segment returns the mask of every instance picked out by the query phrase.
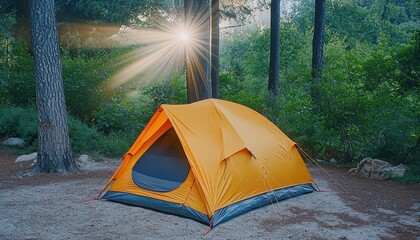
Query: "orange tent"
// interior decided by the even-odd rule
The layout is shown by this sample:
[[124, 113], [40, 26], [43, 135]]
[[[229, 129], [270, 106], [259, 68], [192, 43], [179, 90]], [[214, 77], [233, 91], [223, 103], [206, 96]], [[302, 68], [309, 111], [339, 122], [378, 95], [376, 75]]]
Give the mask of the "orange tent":
[[258, 113], [242, 105], [222, 100], [210, 99], [184, 105], [162, 105], [158, 110], [124, 157], [122, 163], [104, 188], [106, 192], [102, 198], [107, 200], [145, 207], [194, 219], [213, 226], [257, 207], [302, 194], [314, 191], [312, 179], [296, 147], [296, 143], [291, 140], [270, 121]]

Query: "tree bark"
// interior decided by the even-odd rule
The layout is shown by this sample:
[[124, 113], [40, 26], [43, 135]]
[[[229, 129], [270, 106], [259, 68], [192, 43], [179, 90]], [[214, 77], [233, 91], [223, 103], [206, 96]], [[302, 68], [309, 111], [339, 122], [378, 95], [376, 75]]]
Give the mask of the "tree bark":
[[315, 9], [314, 32], [313, 40], [312, 69], [312, 78], [314, 82], [322, 81], [323, 65], [323, 57], [324, 35], [325, 22], [326, 6], [326, 0], [315, 0]]
[[311, 71], [312, 76], [311, 95], [312, 100], [315, 106], [314, 111], [317, 112], [319, 111], [318, 107], [318, 103], [321, 95], [320, 85], [318, 84], [322, 81], [323, 67], [323, 54], [324, 36], [325, 20], [326, 4], [326, 0], [315, 0], [315, 8], [314, 29], [314, 33], [312, 47], [312, 73]]
[[186, 27], [192, 38], [190, 41], [189, 45], [186, 49], [186, 72], [187, 90], [188, 102], [190, 103], [205, 99], [210, 98], [212, 94], [211, 80], [210, 53], [210, 5], [208, 0], [185, 0], [184, 3], [185, 17]]
[[280, 68], [280, 0], [271, 0], [271, 12], [270, 23], [271, 27], [270, 36], [270, 58], [269, 71], [268, 90], [272, 92], [274, 95], [278, 95], [278, 87]]
[[54, 0], [29, 0], [31, 40], [34, 58], [35, 67], [36, 99], [38, 118], [38, 157], [37, 170], [41, 172], [56, 173], [65, 173], [77, 170], [72, 154], [70, 145], [66, 110], [61, 66], [54, 6]]
[[218, 98], [220, 97], [219, 86], [219, 34], [220, 30], [219, 27], [220, 17], [219, 0], [212, 0], [212, 13], [211, 20], [212, 18], [211, 33], [211, 74], [212, 96], [214, 98]]

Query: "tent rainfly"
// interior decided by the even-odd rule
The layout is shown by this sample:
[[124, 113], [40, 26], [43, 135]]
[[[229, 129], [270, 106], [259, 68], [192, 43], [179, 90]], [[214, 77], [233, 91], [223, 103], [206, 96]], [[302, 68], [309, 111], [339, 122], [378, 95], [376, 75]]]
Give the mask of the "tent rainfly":
[[102, 190], [103, 194], [102, 199], [148, 208], [193, 219], [213, 227], [241, 214], [261, 206], [315, 191], [313, 180], [297, 149], [297, 144], [291, 140], [270, 121], [250, 108], [228, 101], [213, 99], [207, 99], [196, 103], [181, 105], [162, 105], [155, 114], [124, 157], [119, 167]]

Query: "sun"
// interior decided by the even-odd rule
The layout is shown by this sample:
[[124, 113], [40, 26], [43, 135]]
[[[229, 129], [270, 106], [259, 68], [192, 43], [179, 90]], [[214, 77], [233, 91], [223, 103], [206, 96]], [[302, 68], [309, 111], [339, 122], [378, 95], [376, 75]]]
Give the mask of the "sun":
[[189, 39], [189, 35], [187, 32], [183, 31], [180, 31], [178, 36], [179, 40], [183, 41], [184, 42], [188, 41]]
[[133, 43], [139, 43], [140, 47], [124, 56], [118, 64], [127, 64], [123, 68], [110, 77], [106, 84], [111, 90], [124, 84], [129, 81], [136, 79], [145, 83], [149, 83], [157, 80], [168, 79], [177, 74], [182, 74], [185, 70], [186, 58], [191, 59], [189, 64], [198, 64], [198, 56], [196, 56], [200, 51], [201, 42], [197, 35], [197, 27], [194, 27], [194, 24], [186, 24], [180, 21], [165, 25], [159, 25], [154, 29], [129, 29], [122, 37], [129, 40], [128, 44]]

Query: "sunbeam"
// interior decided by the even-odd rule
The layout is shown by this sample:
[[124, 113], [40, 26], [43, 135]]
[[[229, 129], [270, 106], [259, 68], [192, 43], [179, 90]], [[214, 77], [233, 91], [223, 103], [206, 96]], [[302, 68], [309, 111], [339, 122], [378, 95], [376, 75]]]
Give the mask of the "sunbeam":
[[132, 29], [128, 28], [119, 35], [121, 44], [138, 44], [139, 48], [123, 57], [117, 64], [124, 67], [110, 78], [106, 83], [107, 89], [111, 90], [121, 86], [130, 81], [137, 81], [146, 84], [156, 80], [169, 80], [175, 75], [180, 75], [184, 73], [186, 63], [189, 69], [186, 73], [188, 79], [187, 88], [189, 89], [193, 88], [195, 92], [199, 92], [199, 88], [203, 86], [211, 90], [211, 86], [205, 81], [211, 77], [206, 75], [210, 72], [202, 68], [210, 65], [210, 56], [204, 56], [209, 53], [209, 49], [210, 33], [203, 32], [203, 26], [209, 23], [209, 16], [204, 14], [198, 14], [198, 17], [186, 19], [186, 22], [178, 21], [176, 19], [165, 25], [159, 24], [153, 29]]
[[133, 79], [140, 79], [139, 81], [146, 83], [156, 80], [165, 80], [177, 74], [181, 74], [184, 70], [186, 55], [188, 53], [193, 53], [197, 47], [199, 40], [194, 39], [194, 31], [190, 29], [185, 28], [183, 23], [173, 23], [170, 25], [160, 26], [157, 30], [146, 29], [128, 29], [124, 32], [120, 34], [121, 44], [138, 44], [140, 48], [124, 56], [118, 64], [128, 65], [112, 76], [107, 82], [108, 87], [113, 89], [122, 85]]

